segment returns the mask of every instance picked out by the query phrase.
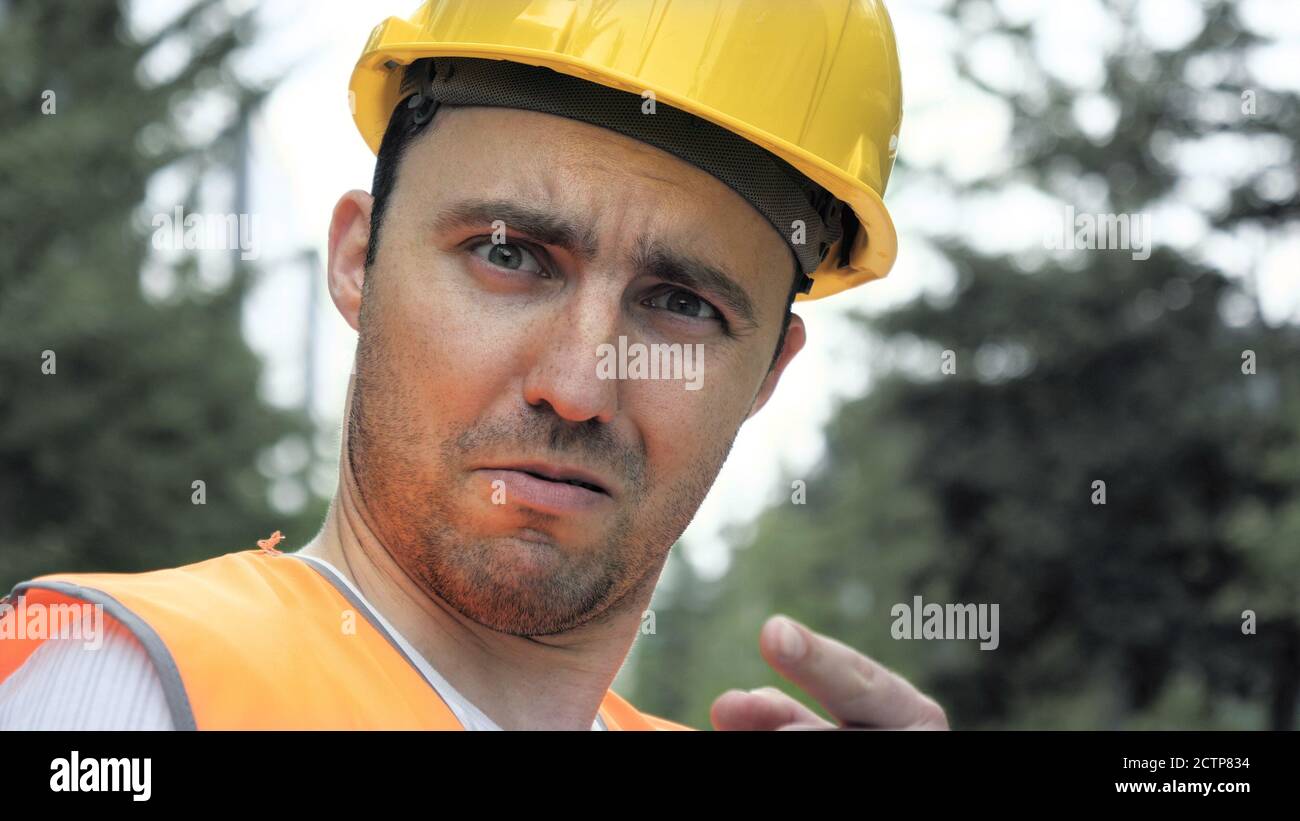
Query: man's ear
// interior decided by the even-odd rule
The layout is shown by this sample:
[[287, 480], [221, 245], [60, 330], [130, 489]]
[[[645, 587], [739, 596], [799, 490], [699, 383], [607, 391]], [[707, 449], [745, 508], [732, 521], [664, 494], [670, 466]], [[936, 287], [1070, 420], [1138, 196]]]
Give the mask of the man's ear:
[[344, 194], [335, 205], [330, 224], [327, 274], [330, 295], [341, 315], [353, 329], [358, 331], [362, 289], [365, 278], [365, 264], [370, 231], [370, 222], [373, 199], [368, 192], [352, 190]]
[[801, 317], [793, 313], [784, 339], [783, 346], [773, 366], [765, 378], [746, 418], [750, 418], [765, 405], [775, 388], [784, 369], [804, 346], [806, 341], [806, 330]]

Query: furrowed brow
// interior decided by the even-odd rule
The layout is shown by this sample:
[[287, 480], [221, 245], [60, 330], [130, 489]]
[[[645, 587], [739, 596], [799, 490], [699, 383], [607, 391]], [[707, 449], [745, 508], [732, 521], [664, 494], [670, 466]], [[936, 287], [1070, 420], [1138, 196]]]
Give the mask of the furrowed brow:
[[751, 326], [755, 324], [755, 312], [753, 303], [745, 289], [732, 277], [722, 270], [691, 256], [675, 251], [655, 242], [638, 243], [632, 264], [639, 274], [651, 276], [707, 294], [713, 295], [728, 305], [743, 322]]
[[548, 210], [526, 205], [510, 200], [463, 200], [451, 204], [441, 211], [434, 220], [435, 230], [448, 231], [475, 225], [488, 225], [499, 219], [505, 224], [508, 235], [523, 234], [540, 243], [563, 248], [586, 262], [598, 254], [598, 243], [592, 231]]

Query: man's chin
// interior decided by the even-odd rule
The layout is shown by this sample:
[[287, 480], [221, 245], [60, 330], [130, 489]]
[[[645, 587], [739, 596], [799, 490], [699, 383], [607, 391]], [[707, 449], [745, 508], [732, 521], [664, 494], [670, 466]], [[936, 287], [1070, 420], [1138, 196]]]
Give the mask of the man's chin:
[[539, 581], [549, 580], [563, 572], [564, 568], [579, 551], [578, 546], [566, 543], [552, 534], [531, 528], [523, 528], [506, 535], [498, 536], [487, 540], [486, 550], [488, 563], [503, 578], [515, 578], [522, 582], [526, 580]]
[[423, 584], [457, 611], [487, 628], [514, 635], [539, 636], [560, 633], [585, 623], [606, 605], [616, 581], [608, 577], [603, 557], [598, 556], [587, 546], [566, 545], [551, 534], [530, 528], [521, 528], [506, 534], [474, 539], [436, 557], [428, 557], [422, 563]]
[[542, 513], [522, 505], [513, 504], [480, 509], [469, 523], [479, 540], [498, 541], [522, 547], [544, 548], [572, 557], [591, 555], [609, 544], [613, 527], [609, 514], [590, 515], [577, 518]]

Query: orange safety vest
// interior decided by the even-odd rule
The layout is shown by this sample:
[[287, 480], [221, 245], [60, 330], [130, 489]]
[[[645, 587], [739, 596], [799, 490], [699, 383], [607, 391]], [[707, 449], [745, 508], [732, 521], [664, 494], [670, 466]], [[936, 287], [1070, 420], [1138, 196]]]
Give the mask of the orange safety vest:
[[[312, 562], [296, 556], [248, 549], [178, 568], [136, 573], [49, 574], [17, 585], [6, 600], [16, 608], [21, 593], [29, 610], [33, 604], [98, 604], [131, 631], [149, 655], [161, 679], [176, 729], [464, 729], [448, 706], [350, 589]], [[688, 730], [692, 728], [641, 712], [609, 689], [598, 710], [610, 730]], [[0, 638], [0, 682], [8, 678], [46, 638]], [[4, 608], [2, 619], [17, 619], [17, 609]], [[5, 628], [0, 635], [19, 636], [21, 631]]]

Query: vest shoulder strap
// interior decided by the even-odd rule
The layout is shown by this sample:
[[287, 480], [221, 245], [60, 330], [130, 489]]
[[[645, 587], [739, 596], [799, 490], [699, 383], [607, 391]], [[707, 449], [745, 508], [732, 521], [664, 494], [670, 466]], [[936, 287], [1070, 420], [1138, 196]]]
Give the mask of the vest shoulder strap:
[[[151, 658], [163, 684], [177, 729], [462, 729], [453, 712], [355, 594], [309, 562], [289, 554], [273, 555], [250, 549], [185, 566], [142, 573], [49, 574], [18, 585], [10, 596], [48, 605], [94, 603], [133, 632]], [[648, 730], [691, 728], [641, 713], [610, 689], [599, 711], [609, 729]], [[23, 663], [42, 639], [0, 640], [0, 682]]]

